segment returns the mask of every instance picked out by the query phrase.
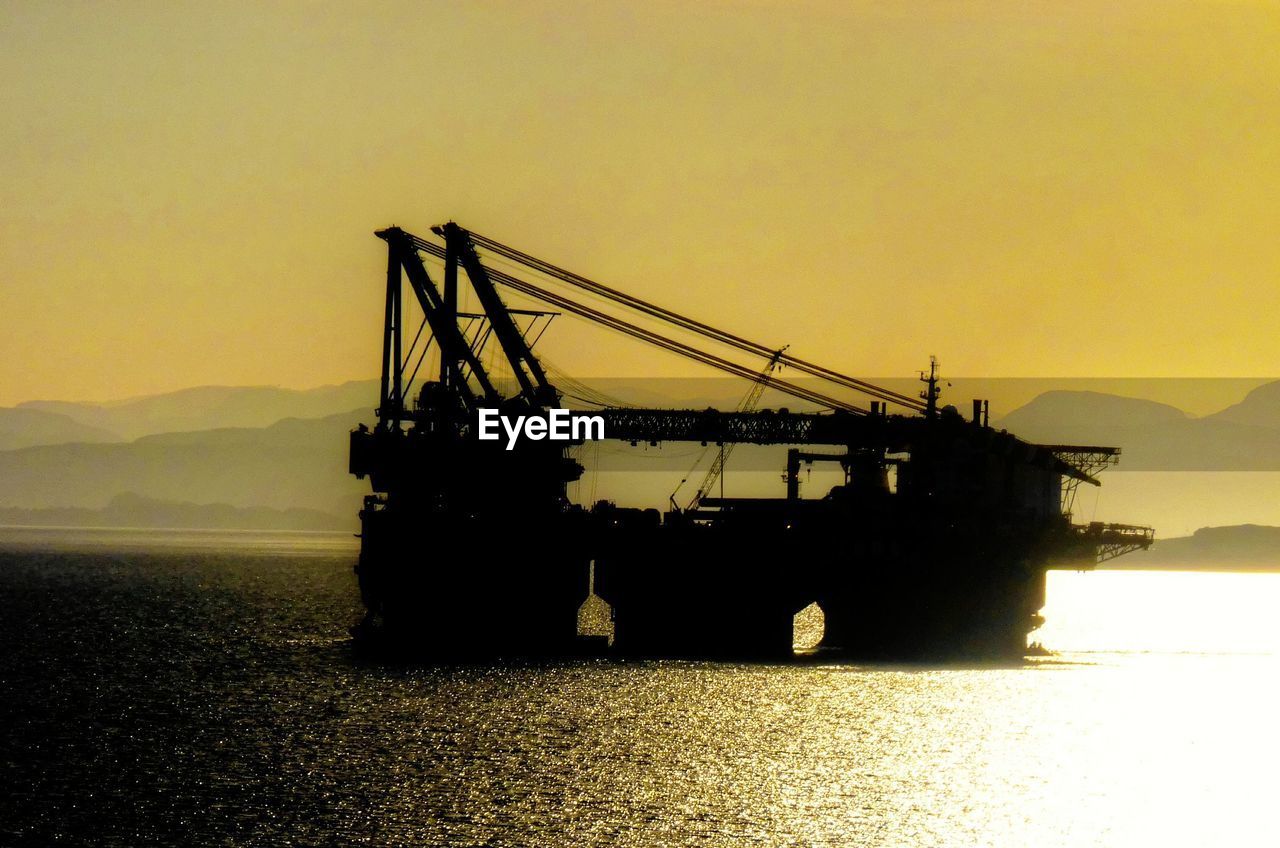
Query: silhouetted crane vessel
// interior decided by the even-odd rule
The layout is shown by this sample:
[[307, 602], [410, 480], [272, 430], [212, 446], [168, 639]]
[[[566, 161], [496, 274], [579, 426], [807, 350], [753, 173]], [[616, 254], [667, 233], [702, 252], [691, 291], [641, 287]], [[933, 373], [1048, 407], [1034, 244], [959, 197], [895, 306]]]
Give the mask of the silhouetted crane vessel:
[[[422, 238], [395, 227], [376, 232], [388, 248], [380, 394], [376, 424], [351, 433], [350, 472], [372, 483], [363, 507], [358, 579], [367, 616], [353, 631], [359, 640], [426, 657], [552, 656], [578, 652], [577, 615], [590, 581], [612, 610], [614, 653], [650, 656], [771, 658], [792, 654], [794, 615], [815, 601], [826, 615], [822, 648], [861, 658], [902, 660], [959, 657], [1022, 657], [1045, 601], [1045, 572], [1052, 567], [1092, 568], [1104, 559], [1151, 545], [1150, 528], [1070, 521], [1075, 488], [1118, 459], [1118, 447], [1031, 444], [988, 425], [986, 405], [975, 400], [971, 419], [939, 404], [939, 378], [932, 363], [919, 399], [868, 383], [677, 314], [450, 223]], [[561, 313], [572, 314], [754, 383], [754, 399], [735, 410], [609, 407], [591, 412], [604, 417], [606, 438], [632, 444], [694, 442], [731, 448], [735, 444], [788, 446], [784, 489], [777, 498], [709, 497], [709, 475], [691, 506], [667, 511], [570, 502], [566, 487], [584, 473], [565, 442], [522, 439], [513, 447], [476, 438], [478, 410], [489, 407], [508, 415], [547, 413], [564, 399], [534, 353], [534, 329]], [[845, 479], [819, 499], [800, 497], [800, 468], [810, 462], [836, 463]], [[753, 408], [765, 386], [826, 410], [807, 413]], [[495, 341], [516, 386], [504, 394], [484, 364], [485, 347]], [[560, 310], [554, 313], [507, 308], [499, 286]], [[430, 344], [438, 345], [440, 369], [407, 399]], [[405, 281], [423, 318], [406, 349]], [[812, 387], [817, 382], [871, 397], [868, 409]], [[459, 312], [459, 282], [464, 274], [482, 311]], [[594, 305], [602, 302], [679, 332], [659, 332]], [[424, 256], [443, 261], [443, 287], [430, 278]], [[777, 364], [815, 379], [803, 384], [776, 376]], [[743, 357], [767, 360], [765, 370], [742, 364]]]

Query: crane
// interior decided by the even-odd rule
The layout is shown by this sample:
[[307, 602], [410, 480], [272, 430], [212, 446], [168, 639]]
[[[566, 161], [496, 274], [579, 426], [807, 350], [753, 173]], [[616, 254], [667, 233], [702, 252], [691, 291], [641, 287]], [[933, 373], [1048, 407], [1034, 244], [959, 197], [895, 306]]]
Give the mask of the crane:
[[[696, 509], [702, 500], [722, 476], [725, 465], [737, 442], [721, 442], [715, 459], [708, 470], [697, 491], [687, 508], [691, 510]], [[765, 389], [769, 384], [769, 379], [778, 367], [788, 346], [785, 346], [773, 353], [761, 374], [755, 381], [736, 411], [746, 414], [755, 410]]]

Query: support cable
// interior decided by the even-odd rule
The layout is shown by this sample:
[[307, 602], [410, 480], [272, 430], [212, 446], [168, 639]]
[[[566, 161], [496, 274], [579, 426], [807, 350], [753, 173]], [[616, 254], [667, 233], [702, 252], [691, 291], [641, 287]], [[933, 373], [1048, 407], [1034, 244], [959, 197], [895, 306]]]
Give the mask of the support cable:
[[[762, 382], [768, 386], [800, 399], [809, 401], [825, 407], [860, 415], [868, 414], [867, 410], [850, 403], [772, 376], [762, 378], [761, 374], [748, 367], [615, 317], [495, 269], [488, 269], [490, 278], [516, 291], [655, 346], [748, 380]], [[422, 239], [417, 239], [416, 247], [434, 255], [443, 256], [444, 249]], [[769, 351], [771, 358], [777, 351]]]
[[[669, 323], [755, 355], [771, 358], [776, 350], [679, 314], [541, 260], [489, 238], [471, 232], [473, 243], [532, 269]], [[923, 411], [925, 407], [918, 399], [866, 382], [790, 355], [784, 355], [781, 362], [802, 372], [916, 411]]]

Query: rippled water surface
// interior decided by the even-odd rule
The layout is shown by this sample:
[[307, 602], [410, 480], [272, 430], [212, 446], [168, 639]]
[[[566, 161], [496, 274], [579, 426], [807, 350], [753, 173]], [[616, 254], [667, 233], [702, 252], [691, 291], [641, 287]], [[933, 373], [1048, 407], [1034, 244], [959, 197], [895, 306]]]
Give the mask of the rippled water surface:
[[1071, 651], [1020, 667], [863, 667], [810, 661], [789, 665], [589, 661], [498, 666], [392, 667], [355, 661], [344, 632], [358, 614], [348, 544], [314, 539], [285, 554], [277, 538], [255, 545], [78, 544], [79, 554], [16, 543], [0, 554], [0, 769], [0, 844], [392, 845], [1267, 845], [1278, 830], [1272, 810], [1279, 757], [1275, 604], [1280, 598], [1280, 579], [1272, 575], [1103, 574], [1052, 576], [1046, 642]]

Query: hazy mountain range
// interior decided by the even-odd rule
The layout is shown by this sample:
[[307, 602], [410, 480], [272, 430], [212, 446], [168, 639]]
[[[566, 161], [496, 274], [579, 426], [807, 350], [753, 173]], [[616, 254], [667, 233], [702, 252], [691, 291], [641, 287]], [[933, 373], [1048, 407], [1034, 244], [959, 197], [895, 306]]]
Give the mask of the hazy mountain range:
[[173, 502], [221, 503], [235, 507], [304, 508], [341, 516], [354, 516], [367, 486], [346, 473], [348, 433], [357, 423], [371, 419], [371, 414], [362, 409], [311, 419], [288, 418], [266, 427], [217, 429], [150, 435], [128, 442], [43, 445], [0, 452], [0, 506], [31, 508], [78, 507], [102, 509], [120, 494], [132, 493], [151, 499]]
[[152, 396], [102, 403], [55, 401], [30, 401], [13, 408], [0, 408], [0, 450], [68, 442], [119, 442], [155, 434], [223, 428], [261, 428], [286, 418], [318, 418], [367, 406], [371, 416], [378, 397], [377, 382], [369, 379], [299, 391], [274, 387], [198, 387]]
[[74, 442], [109, 442], [122, 440], [118, 434], [102, 428], [82, 423], [66, 415], [22, 406], [15, 408], [0, 408], [0, 450], [8, 450], [36, 445], [69, 443]]
[[[126, 519], [118, 498], [127, 494], [150, 504], [134, 513], [158, 515], [156, 504], [219, 505], [242, 510], [308, 510], [352, 523], [368, 484], [347, 474], [347, 434], [358, 422], [372, 423], [378, 384], [371, 380], [301, 391], [267, 387], [205, 387], [111, 403], [32, 402], [0, 410], [0, 509], [0, 522], [21, 523], [15, 510], [87, 509], [103, 511], [103, 523]], [[1095, 392], [1049, 391], [992, 423], [1035, 442], [1121, 445], [1123, 470], [1280, 470], [1280, 381], [1256, 388], [1240, 401], [1211, 415], [1196, 418], [1168, 404]], [[686, 407], [735, 406], [742, 393], [741, 381], [692, 380], [686, 381], [619, 380], [594, 382], [588, 393], [620, 397], [632, 403]], [[781, 397], [766, 397], [763, 405], [804, 408]], [[224, 512], [204, 526], [222, 526], [231, 514]], [[47, 524], [54, 515], [26, 517]], [[242, 514], [237, 520], [259, 522], [260, 518]], [[687, 457], [671, 460], [687, 467]]]
[[992, 423], [1034, 443], [1120, 446], [1123, 450], [1121, 465], [1125, 470], [1210, 471], [1280, 471], [1280, 381], [1255, 388], [1242, 401], [1216, 413], [1195, 418], [1172, 406], [1151, 401], [1090, 392], [1051, 391]]

